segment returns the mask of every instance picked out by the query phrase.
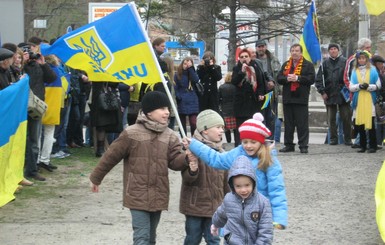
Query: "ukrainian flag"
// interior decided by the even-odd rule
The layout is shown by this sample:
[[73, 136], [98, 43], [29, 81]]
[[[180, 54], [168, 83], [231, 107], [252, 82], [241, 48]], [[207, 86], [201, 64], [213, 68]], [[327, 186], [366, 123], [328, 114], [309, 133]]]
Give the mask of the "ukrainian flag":
[[60, 38], [50, 47], [41, 49], [44, 55], [53, 54], [57, 55], [67, 66], [85, 71], [88, 76], [90, 81], [100, 81], [123, 82], [127, 84], [132, 85], [138, 82], [150, 83], [150, 84], [162, 81], [158, 66], [157, 60], [146, 33], [143, 27], [134, 3], [128, 3], [128, 4], [101, 19], [68, 33]]
[[25, 154], [26, 142], [27, 120], [27, 110], [29, 91], [29, 77], [27, 76], [16, 83], [0, 91], [0, 141], [0, 208], [15, 198], [14, 193], [19, 183], [23, 178], [23, 171]]
[[[56, 66], [50, 65], [51, 69], [56, 73], [57, 77], [55, 81], [51, 83], [45, 84], [45, 102], [48, 106], [46, 111], [42, 119], [42, 124], [47, 125], [60, 125], [60, 111], [64, 104], [64, 94], [62, 84], [62, 80], [64, 79], [66, 80], [65, 74]], [[68, 87], [68, 81], [66, 86]]]
[[305, 22], [302, 35], [299, 42], [303, 49], [303, 56], [306, 60], [310, 61], [314, 64], [317, 64], [320, 60], [321, 62], [321, 51], [319, 39], [318, 26], [318, 19], [316, 13], [315, 3], [314, 0], [313, 0], [311, 4], [309, 13]]
[[370, 15], [374, 15], [377, 16], [385, 12], [385, 4], [384, 0], [365, 0], [365, 3], [367, 10]]
[[383, 241], [385, 242], [385, 161], [384, 161], [381, 169], [378, 176], [376, 184], [375, 192], [376, 212], [376, 219], [379, 231]]

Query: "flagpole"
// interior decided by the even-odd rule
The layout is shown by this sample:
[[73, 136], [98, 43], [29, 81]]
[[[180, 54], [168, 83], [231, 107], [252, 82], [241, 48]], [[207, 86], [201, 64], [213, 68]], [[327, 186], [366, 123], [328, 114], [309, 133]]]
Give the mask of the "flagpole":
[[322, 70], [322, 75], [323, 85], [325, 88], [325, 81], [323, 67], [322, 62], [323, 64], [323, 58], [321, 45], [320, 38], [318, 23], [318, 17], [317, 13], [315, 0], [312, 0], [314, 7], [314, 11], [316, 18], [317, 30], [316, 28], [317, 32], [317, 38], [320, 45], [319, 46], [321, 56], [320, 59], [320, 67]]
[[[153, 58], [156, 62], [154, 62], [160, 75], [162, 82], [163, 85], [171, 105], [172, 109], [174, 112], [177, 123], [182, 136], [182, 138], [186, 138], [186, 134], [182, 126], [178, 112], [175, 104], [170, 91], [167, 85], [167, 82], [164, 76], [160, 66], [158, 62], [157, 63], [157, 58], [154, 52], [153, 48], [149, 48], [151, 49], [151, 54]], [[132, 3], [128, 3], [134, 10], [133, 12], [135, 13], [135, 17], [138, 23], [140, 23], [140, 27], [142, 32], [145, 33], [144, 36], [149, 47], [152, 47], [152, 45], [149, 39], [148, 35], [143, 26], [143, 24], [140, 19], [140, 17], [137, 11], [136, 6]]]

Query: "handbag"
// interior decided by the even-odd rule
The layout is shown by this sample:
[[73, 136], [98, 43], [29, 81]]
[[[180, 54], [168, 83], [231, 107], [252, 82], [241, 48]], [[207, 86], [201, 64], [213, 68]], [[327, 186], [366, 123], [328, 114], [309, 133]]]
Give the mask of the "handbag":
[[112, 92], [111, 88], [109, 88], [106, 84], [103, 88], [103, 91], [99, 94], [98, 101], [98, 105], [99, 109], [106, 111], [113, 111], [121, 109], [120, 108], [120, 104], [117, 95]]
[[46, 103], [38, 97], [30, 90], [29, 92], [28, 105], [28, 110], [27, 108], [28, 114], [32, 119], [37, 120], [42, 118], [48, 107]]
[[199, 81], [191, 83], [193, 84], [193, 88], [197, 95], [199, 96], [203, 96], [204, 94], [204, 88], [203, 84], [199, 83], [201, 82]]
[[349, 89], [345, 86], [343, 86], [340, 92], [342, 94], [343, 98], [346, 103], [350, 102], [350, 93]]

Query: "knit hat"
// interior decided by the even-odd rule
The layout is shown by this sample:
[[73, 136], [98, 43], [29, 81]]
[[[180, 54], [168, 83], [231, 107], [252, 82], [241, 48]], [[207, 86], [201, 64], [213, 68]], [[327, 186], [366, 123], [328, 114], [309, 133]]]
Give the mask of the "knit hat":
[[141, 102], [142, 104], [142, 111], [146, 114], [157, 109], [165, 107], [170, 107], [170, 102], [166, 94], [162, 92], [156, 91], [150, 91], [152, 92], [147, 92], [143, 97]]
[[2, 61], [9, 58], [13, 57], [14, 53], [11, 51], [5, 48], [0, 48], [0, 61]]
[[382, 57], [378, 55], [373, 55], [371, 61], [372, 59], [372, 63], [378, 62], [383, 63], [385, 63], [385, 59]]
[[255, 140], [263, 144], [264, 144], [265, 140], [265, 138], [271, 136], [271, 132], [270, 131], [262, 122], [264, 119], [263, 115], [260, 113], [254, 113], [253, 118], [246, 121], [239, 127], [240, 139], [250, 139]]
[[335, 49], [336, 47], [339, 51], [340, 49], [339, 45], [334, 43], [330, 43], [328, 47], [328, 51], [329, 50], [334, 47]]
[[222, 117], [215, 111], [210, 109], [208, 109], [199, 113], [197, 117], [196, 122], [197, 130], [200, 132], [208, 129], [215, 126], [224, 126], [224, 121]]

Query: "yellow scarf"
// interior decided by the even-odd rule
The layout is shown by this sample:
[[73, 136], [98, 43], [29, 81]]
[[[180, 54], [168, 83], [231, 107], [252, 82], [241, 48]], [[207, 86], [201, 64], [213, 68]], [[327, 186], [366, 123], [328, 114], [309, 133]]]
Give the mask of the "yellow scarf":
[[[366, 90], [359, 90], [356, 111], [356, 125], [363, 125], [365, 126], [365, 130], [368, 130], [372, 128], [372, 97], [370, 92]], [[365, 82], [369, 83], [370, 79], [370, 69], [366, 69], [365, 76], [365, 80], [363, 80], [360, 72], [359, 69], [356, 69], [356, 74], [358, 81], [359, 85]]]

